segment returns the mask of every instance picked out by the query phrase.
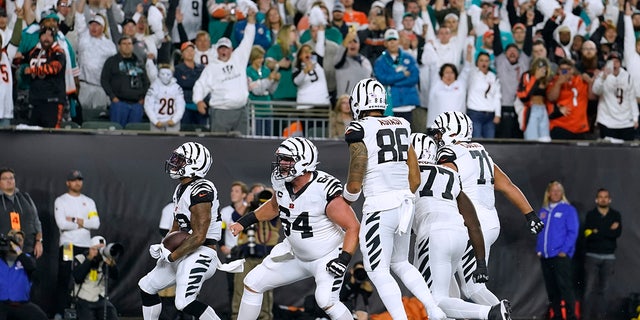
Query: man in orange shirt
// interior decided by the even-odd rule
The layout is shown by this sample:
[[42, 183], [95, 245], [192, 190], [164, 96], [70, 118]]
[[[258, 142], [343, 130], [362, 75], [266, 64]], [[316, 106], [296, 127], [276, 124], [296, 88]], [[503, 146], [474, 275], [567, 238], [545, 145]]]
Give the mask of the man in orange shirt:
[[567, 59], [561, 59], [558, 65], [558, 71], [547, 87], [547, 107], [549, 115], [550, 125], [550, 135], [552, 139], [577, 140], [581, 140], [585, 139], [585, 135], [589, 130], [589, 126], [587, 116], [587, 108], [589, 95], [591, 95], [591, 84], [593, 80], [588, 74], [581, 74], [577, 72], [572, 61]]
[[344, 6], [345, 10], [344, 11], [344, 20], [349, 26], [354, 25], [356, 28], [361, 29], [365, 28], [369, 24], [367, 16], [364, 12], [357, 11], [353, 8], [354, 0], [339, 0]]

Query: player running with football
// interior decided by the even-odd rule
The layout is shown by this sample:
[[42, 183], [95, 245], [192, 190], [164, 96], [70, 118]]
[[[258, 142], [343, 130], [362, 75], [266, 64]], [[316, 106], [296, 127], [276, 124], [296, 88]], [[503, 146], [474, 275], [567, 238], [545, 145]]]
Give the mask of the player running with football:
[[286, 239], [276, 245], [262, 263], [248, 273], [244, 281], [245, 286], [239, 311], [238, 320], [257, 319], [260, 312], [263, 292], [314, 276], [316, 285], [315, 298], [317, 303], [331, 319], [352, 320], [352, 315], [349, 309], [338, 299], [344, 273], [358, 245], [359, 224], [354, 212], [341, 196], [343, 192], [341, 182], [330, 174], [317, 170], [318, 158], [318, 150], [312, 142], [304, 138], [296, 137], [286, 139], [277, 149], [271, 178], [274, 191], [272, 198], [255, 210], [243, 216], [229, 228], [236, 235], [246, 228], [259, 221], [268, 221], [280, 215]]
[[[438, 164], [452, 163], [458, 170], [462, 184], [462, 189], [471, 200], [475, 207], [481, 226], [484, 238], [486, 260], [489, 261], [490, 248], [499, 236], [500, 224], [495, 205], [495, 198], [494, 189], [502, 192], [510, 202], [514, 204], [524, 215], [531, 233], [536, 234], [541, 231], [544, 225], [534, 212], [532, 207], [521, 191], [493, 161], [489, 154], [481, 144], [470, 141], [473, 131], [471, 119], [465, 113], [454, 111], [449, 111], [441, 114], [436, 118], [434, 127], [441, 131], [441, 140], [444, 145], [438, 151]], [[479, 304], [490, 306], [500, 303], [497, 297], [482, 283], [474, 283], [471, 279], [470, 269], [465, 267], [474, 263], [475, 258], [471, 252], [472, 248], [468, 244], [464, 259], [458, 268], [457, 275], [460, 281], [460, 288], [464, 296]]]
[[362, 225], [360, 232], [360, 248], [363, 255], [364, 266], [369, 277], [378, 290], [380, 298], [393, 319], [407, 319], [401, 296], [400, 288], [391, 274], [391, 269], [404, 284], [424, 305], [431, 320], [445, 319], [446, 315], [436, 304], [425, 281], [418, 270], [408, 261], [414, 194], [420, 183], [420, 174], [416, 155], [409, 141], [411, 132], [409, 122], [402, 118], [382, 115], [386, 107], [386, 91], [381, 83], [374, 79], [363, 79], [354, 86], [350, 99], [354, 120], [346, 129], [345, 140], [349, 144], [350, 158], [348, 181], [342, 196], [351, 203], [356, 201], [363, 190], [365, 198], [363, 208]]
[[176, 284], [175, 305], [177, 309], [198, 319], [215, 320], [220, 319], [212, 308], [196, 299], [204, 281], [212, 277], [220, 263], [218, 259], [215, 246], [221, 235], [221, 226], [220, 217], [212, 216], [212, 212], [217, 213], [219, 205], [217, 190], [212, 182], [204, 178], [212, 165], [212, 158], [208, 149], [199, 143], [187, 142], [174, 150], [171, 156], [166, 162], [166, 171], [171, 178], [181, 180], [172, 198], [175, 206], [173, 225], [170, 232], [179, 230], [191, 232], [189, 236], [172, 252], [162, 244], [153, 244], [149, 249], [151, 256], [157, 260], [155, 268], [141, 279], [138, 284], [141, 292], [143, 317], [146, 320], [159, 318], [162, 307], [157, 291]]
[[476, 259], [476, 266], [472, 276], [475, 283], [488, 282], [488, 272], [485, 261], [484, 241], [479, 220], [472, 202], [461, 189], [460, 175], [452, 164], [436, 165], [437, 144], [433, 138], [423, 133], [412, 133], [410, 141], [417, 154], [421, 175], [421, 183], [418, 189], [413, 229], [416, 234], [414, 264], [422, 274], [433, 293], [434, 298], [449, 318], [454, 318], [504, 320], [509, 318], [510, 309], [508, 301], [504, 300], [492, 307], [468, 302], [458, 298], [450, 296], [449, 289], [452, 279], [462, 258], [468, 241], [472, 244]]

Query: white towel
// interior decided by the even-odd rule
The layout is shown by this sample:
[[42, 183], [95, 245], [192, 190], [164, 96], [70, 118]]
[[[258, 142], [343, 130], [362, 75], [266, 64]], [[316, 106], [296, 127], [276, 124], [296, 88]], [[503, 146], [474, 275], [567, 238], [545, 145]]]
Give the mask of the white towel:
[[243, 272], [245, 259], [238, 259], [240, 260], [235, 260], [228, 263], [222, 264], [217, 267], [217, 269], [225, 272], [234, 273], [239, 273]]
[[399, 214], [400, 214], [398, 226], [396, 232], [401, 235], [407, 232], [409, 229], [410, 224], [413, 213], [414, 204], [412, 198], [405, 198], [402, 202], [401, 206], [399, 208]]

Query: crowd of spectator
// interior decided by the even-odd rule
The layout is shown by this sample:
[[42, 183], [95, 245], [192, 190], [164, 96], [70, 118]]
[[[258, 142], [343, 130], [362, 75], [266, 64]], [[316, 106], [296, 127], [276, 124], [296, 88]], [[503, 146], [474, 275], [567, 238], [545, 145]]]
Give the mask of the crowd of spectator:
[[[41, 0], [20, 2], [6, 1], [0, 11], [0, 39], [5, 50], [0, 61], [2, 80], [0, 95], [15, 102], [4, 106], [0, 115], [0, 126], [25, 120], [34, 125], [58, 128], [64, 120], [82, 121], [82, 111], [99, 110], [124, 127], [128, 123], [148, 120], [153, 131], [180, 131], [180, 124], [207, 126], [213, 131], [248, 133], [246, 120], [250, 114], [256, 118], [256, 132], [279, 135], [280, 130], [267, 121], [279, 101], [297, 102], [296, 110], [334, 106], [339, 96], [349, 93], [358, 80], [372, 76], [388, 87], [389, 112], [411, 121], [413, 131], [425, 131], [439, 112], [454, 110], [466, 112], [475, 121], [474, 138], [523, 138], [531, 140], [607, 138], [611, 141], [632, 140], [638, 135], [638, 100], [640, 96], [639, 47], [640, 15], [637, 1], [500, 0], [388, 0], [366, 1], [342, 0], [148, 0]], [[248, 99], [274, 102], [248, 105]]]

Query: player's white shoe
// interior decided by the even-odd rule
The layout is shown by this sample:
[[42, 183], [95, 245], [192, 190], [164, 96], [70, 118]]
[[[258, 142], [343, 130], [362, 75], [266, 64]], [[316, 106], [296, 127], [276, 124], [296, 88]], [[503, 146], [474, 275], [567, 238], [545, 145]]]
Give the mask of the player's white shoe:
[[511, 309], [510, 302], [507, 300], [503, 300], [498, 304], [492, 306], [488, 315], [488, 319], [491, 320], [511, 320]]

